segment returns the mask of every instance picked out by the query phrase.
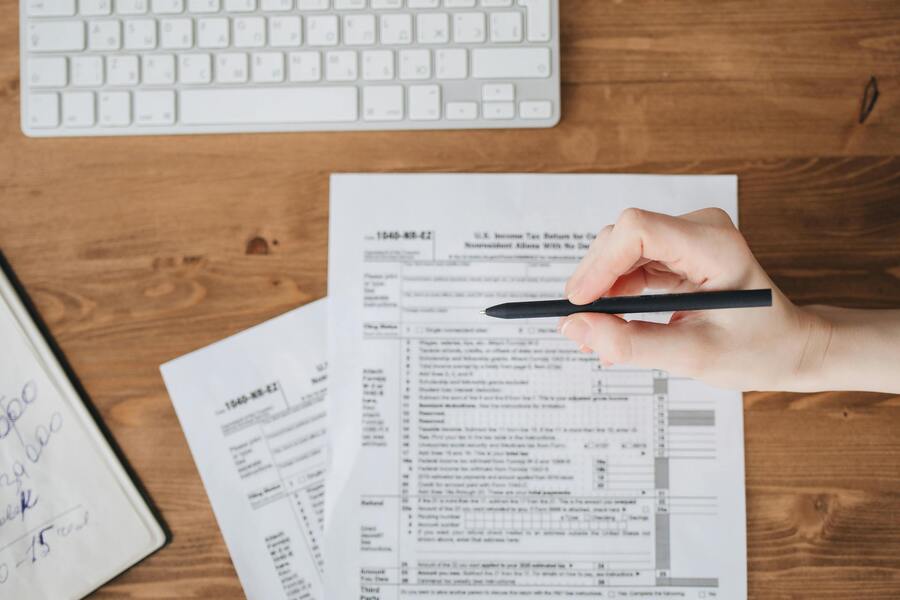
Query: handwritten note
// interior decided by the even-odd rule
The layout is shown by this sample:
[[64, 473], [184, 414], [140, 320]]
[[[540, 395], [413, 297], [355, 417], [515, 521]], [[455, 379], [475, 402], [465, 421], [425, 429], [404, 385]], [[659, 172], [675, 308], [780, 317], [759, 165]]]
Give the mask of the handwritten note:
[[80, 598], [165, 543], [164, 534], [118, 461], [5, 277], [0, 273], [0, 598]]

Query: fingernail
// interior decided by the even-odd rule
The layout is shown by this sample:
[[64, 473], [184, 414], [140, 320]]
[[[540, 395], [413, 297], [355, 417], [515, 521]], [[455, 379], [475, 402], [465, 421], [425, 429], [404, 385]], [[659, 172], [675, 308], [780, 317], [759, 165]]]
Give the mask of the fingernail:
[[557, 324], [556, 331], [560, 333], [567, 320], [567, 317], [563, 317], [561, 318], [560, 318]]
[[574, 288], [567, 296], [567, 298], [570, 302], [574, 304], [574, 300], [577, 296], [580, 290], [580, 288]]
[[570, 278], [565, 287], [567, 297], [571, 299], [575, 294], [580, 289], [581, 285], [582, 276], [577, 273]]
[[570, 317], [563, 325], [560, 331], [564, 336], [580, 345], [589, 345], [591, 329], [589, 325], [582, 319], [578, 317]]

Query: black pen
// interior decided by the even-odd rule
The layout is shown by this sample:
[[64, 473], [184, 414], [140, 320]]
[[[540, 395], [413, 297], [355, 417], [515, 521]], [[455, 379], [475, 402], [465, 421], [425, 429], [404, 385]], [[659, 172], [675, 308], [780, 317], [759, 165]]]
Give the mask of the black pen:
[[739, 308], [768, 307], [772, 305], [772, 289], [723, 291], [614, 297], [602, 298], [592, 303], [584, 305], [575, 305], [566, 300], [557, 300], [507, 303], [493, 306], [481, 312], [485, 315], [503, 319], [516, 319], [558, 317], [563, 317], [579, 313], [594, 313], [617, 314], [686, 311]]

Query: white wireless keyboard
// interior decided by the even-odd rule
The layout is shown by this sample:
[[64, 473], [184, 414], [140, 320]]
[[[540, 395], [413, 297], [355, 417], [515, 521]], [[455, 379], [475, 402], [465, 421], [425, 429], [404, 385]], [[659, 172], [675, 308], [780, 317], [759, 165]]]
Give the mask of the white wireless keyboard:
[[123, 135], [273, 131], [550, 127], [560, 118], [558, 0], [20, 0], [22, 130], [29, 136]]

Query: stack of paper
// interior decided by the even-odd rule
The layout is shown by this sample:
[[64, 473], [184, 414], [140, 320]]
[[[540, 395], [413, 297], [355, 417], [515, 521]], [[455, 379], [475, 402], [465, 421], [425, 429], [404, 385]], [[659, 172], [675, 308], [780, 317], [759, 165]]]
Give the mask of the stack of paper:
[[[737, 217], [737, 183], [734, 177], [479, 175], [348, 175], [332, 177], [329, 307], [319, 302], [163, 366], [163, 372], [248, 597], [252, 598], [387, 599], [501, 598], [745, 598], [746, 576], [741, 396], [655, 371], [620, 367], [605, 369], [555, 333], [555, 321], [492, 321], [478, 311], [502, 301], [555, 298], [596, 232], [630, 205], [675, 215], [713, 205]], [[324, 375], [326, 354], [331, 375], [326, 401]]]

